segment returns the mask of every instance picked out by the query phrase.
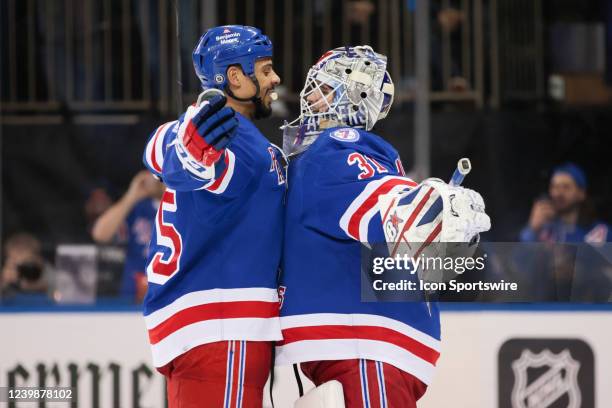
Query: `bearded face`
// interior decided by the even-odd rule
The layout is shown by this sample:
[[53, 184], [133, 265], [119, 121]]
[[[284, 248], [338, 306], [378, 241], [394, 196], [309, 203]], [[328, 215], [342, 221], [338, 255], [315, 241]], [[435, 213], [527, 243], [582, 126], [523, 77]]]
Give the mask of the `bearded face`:
[[583, 189], [578, 186], [573, 178], [568, 173], [556, 173], [551, 180], [549, 188], [549, 194], [555, 211], [559, 214], [564, 214], [578, 209], [585, 199], [585, 193]]

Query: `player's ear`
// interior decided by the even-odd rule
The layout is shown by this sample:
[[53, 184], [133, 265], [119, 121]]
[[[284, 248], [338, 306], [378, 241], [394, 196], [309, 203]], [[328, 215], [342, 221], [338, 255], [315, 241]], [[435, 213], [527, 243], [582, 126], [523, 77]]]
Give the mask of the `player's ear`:
[[241, 85], [244, 75], [240, 66], [235, 65], [228, 67], [227, 74], [227, 80], [228, 82], [232, 87], [239, 88]]

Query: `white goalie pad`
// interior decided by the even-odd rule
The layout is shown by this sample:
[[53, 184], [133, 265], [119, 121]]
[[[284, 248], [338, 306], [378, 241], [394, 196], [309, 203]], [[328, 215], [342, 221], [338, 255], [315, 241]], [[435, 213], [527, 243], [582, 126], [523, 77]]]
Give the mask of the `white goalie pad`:
[[[398, 254], [416, 258], [427, 250], [427, 256], [471, 256], [478, 242], [479, 233], [490, 230], [490, 218], [485, 212], [485, 205], [481, 195], [473, 190], [447, 184], [438, 179], [428, 179], [412, 189], [389, 193], [379, 197], [379, 204], [386, 240], [389, 244], [390, 255], [394, 257]], [[460, 254], [453, 250], [454, 247], [461, 248]]]
[[345, 408], [344, 398], [342, 385], [339, 381], [333, 380], [328, 382], [324, 383], [308, 392], [302, 397], [297, 400], [294, 405], [294, 408]]

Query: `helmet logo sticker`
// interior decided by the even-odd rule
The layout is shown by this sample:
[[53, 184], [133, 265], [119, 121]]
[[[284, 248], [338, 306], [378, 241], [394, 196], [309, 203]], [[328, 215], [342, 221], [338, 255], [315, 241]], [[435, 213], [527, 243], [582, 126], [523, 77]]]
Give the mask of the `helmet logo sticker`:
[[223, 83], [224, 81], [224, 76], [220, 74], [216, 74], [214, 78], [216, 83]]
[[239, 32], [230, 33], [221, 35], [215, 37], [215, 40], [221, 44], [235, 43], [239, 42], [239, 39], [241, 35]]

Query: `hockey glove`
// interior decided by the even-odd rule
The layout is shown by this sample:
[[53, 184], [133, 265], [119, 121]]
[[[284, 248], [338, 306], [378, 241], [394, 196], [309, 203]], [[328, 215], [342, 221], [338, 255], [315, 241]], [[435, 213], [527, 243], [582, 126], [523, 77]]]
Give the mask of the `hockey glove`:
[[[485, 212], [485, 206], [481, 195], [473, 190], [450, 185], [439, 179], [426, 180], [412, 189], [387, 194], [379, 198], [379, 205], [382, 216], [384, 213], [383, 226], [392, 257], [397, 253], [417, 256], [431, 244], [436, 244], [437, 250], [427, 252], [442, 256], [470, 256], [479, 240], [479, 233], [488, 231], [491, 225], [489, 216]], [[455, 243], [465, 243], [462, 245], [452, 245]]]
[[237, 129], [238, 121], [235, 116], [235, 111], [228, 107], [224, 107], [226, 100], [225, 96], [217, 95], [211, 99], [203, 102], [202, 105], [189, 107], [185, 115], [184, 120], [179, 129], [179, 140], [183, 146], [195, 160], [204, 166], [209, 167], [215, 164], [223, 154], [225, 147], [229, 144]]

